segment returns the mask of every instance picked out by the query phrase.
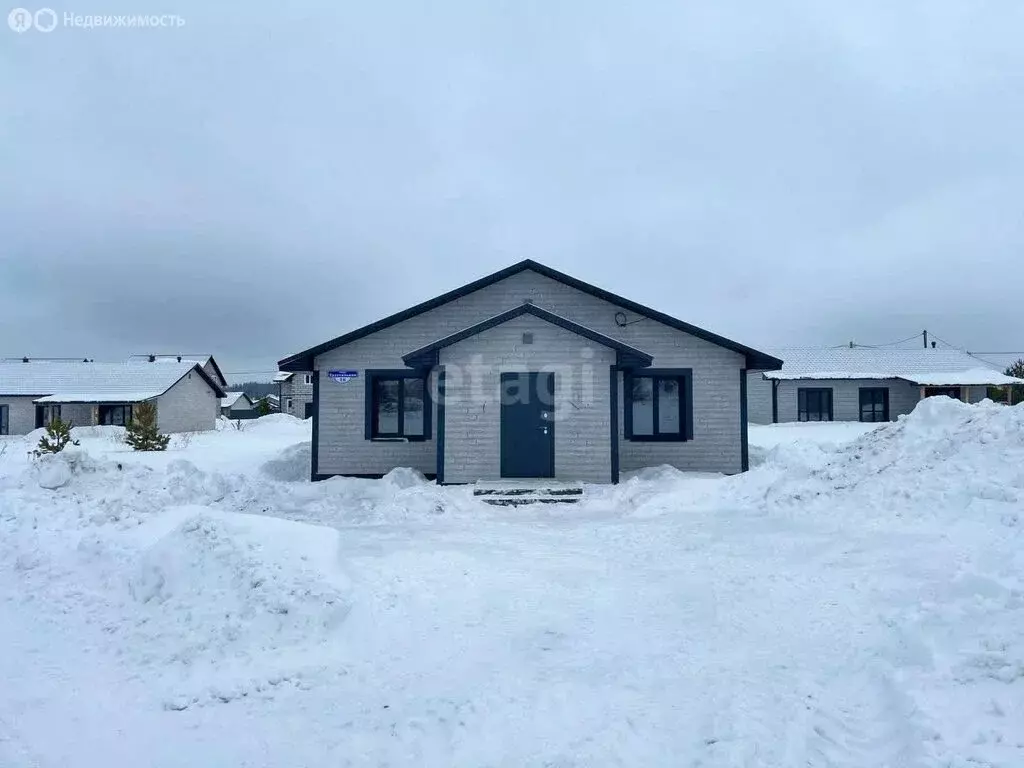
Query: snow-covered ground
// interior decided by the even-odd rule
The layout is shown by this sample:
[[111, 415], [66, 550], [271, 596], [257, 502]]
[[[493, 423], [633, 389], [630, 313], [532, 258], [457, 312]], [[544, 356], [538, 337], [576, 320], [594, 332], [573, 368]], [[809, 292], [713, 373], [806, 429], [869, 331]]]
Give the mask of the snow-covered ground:
[[379, 481], [344, 479], [307, 483], [309, 425], [280, 415], [174, 441], [165, 454], [135, 454], [117, 441], [117, 428], [90, 428], [64, 457], [30, 462], [33, 437], [0, 439], [0, 766], [483, 766], [1012, 766], [1024, 766], [1024, 409], [929, 398], [909, 417], [858, 436], [849, 424], [750, 428], [759, 465], [739, 477], [688, 476], [663, 467], [646, 470], [615, 487], [589, 487], [581, 505], [495, 509], [476, 502], [467, 488], [439, 488], [404, 470]]

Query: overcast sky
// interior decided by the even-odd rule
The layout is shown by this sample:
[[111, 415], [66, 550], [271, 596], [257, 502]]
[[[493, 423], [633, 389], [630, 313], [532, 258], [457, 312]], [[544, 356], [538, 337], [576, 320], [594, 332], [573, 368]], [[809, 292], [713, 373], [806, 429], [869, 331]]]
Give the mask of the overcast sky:
[[227, 371], [273, 370], [275, 360], [528, 257], [751, 346], [888, 342], [927, 329], [971, 350], [1024, 349], [1021, 294], [1024, 287], [1024, 3], [953, 0], [850, 2], [603, 2], [568, 0], [432, 2], [212, 3], [207, 0], [151, 0], [115, 5], [83, 0], [73, 6], [50, 5], [59, 14], [176, 13], [185, 26], [149, 29], [0, 30], [0, 355], [116, 357], [145, 352], [213, 352]]

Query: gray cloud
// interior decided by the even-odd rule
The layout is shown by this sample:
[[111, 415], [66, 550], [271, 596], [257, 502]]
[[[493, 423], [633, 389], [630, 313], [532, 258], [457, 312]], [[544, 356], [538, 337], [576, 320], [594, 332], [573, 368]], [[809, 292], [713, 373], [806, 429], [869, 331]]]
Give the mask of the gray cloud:
[[[764, 345], [892, 341], [924, 328], [973, 349], [1021, 347], [1019, 307], [1024, 104], [1018, 97], [1024, 57], [1019, 41], [1024, 9], [1015, 2], [821, 3], [499, 3], [249, 4], [241, 14], [192, 0], [147, 0], [146, 11], [179, 14], [187, 24], [175, 29], [58, 29], [48, 35], [0, 31], [0, 260], [0, 354], [114, 356], [153, 349], [215, 352], [231, 369], [271, 368], [274, 360], [528, 256], [743, 342]], [[113, 12], [84, 6], [56, 9], [81, 14]]]

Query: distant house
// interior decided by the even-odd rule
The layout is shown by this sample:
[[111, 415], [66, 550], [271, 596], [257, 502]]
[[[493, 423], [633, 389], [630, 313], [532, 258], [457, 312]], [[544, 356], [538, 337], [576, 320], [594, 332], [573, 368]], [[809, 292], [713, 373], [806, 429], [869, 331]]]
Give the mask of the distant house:
[[204, 370], [222, 389], [226, 389], [228, 385], [222, 372], [212, 355], [206, 354], [163, 354], [157, 355], [151, 354], [149, 355], [133, 355], [128, 358], [130, 362], [178, 363], [187, 362], [193, 362], [199, 364]]
[[274, 376], [273, 381], [278, 384], [279, 392], [279, 404], [280, 412], [288, 414], [304, 419], [310, 418], [312, 414], [313, 390], [313, 373], [306, 371], [299, 372], [280, 372]]
[[228, 392], [220, 401], [220, 409], [221, 415], [233, 420], [238, 419], [247, 419], [254, 418], [258, 415], [254, 403], [248, 395], [243, 392]]
[[142, 402], [153, 402], [157, 407], [158, 428], [165, 433], [209, 430], [214, 429], [224, 391], [199, 363], [186, 361], [156, 364], [144, 363], [48, 362], [0, 363], [0, 434], [25, 434], [57, 417], [72, 422], [74, 426], [109, 425], [125, 425], [130, 421], [133, 407]]
[[312, 478], [340, 475], [378, 477], [396, 467], [412, 467], [447, 484], [529, 478], [579, 482], [617, 482], [621, 472], [666, 463], [685, 470], [737, 473], [747, 469], [746, 371], [780, 368], [781, 360], [596, 287], [529, 259], [280, 361], [281, 382], [310, 379], [312, 403]]
[[1007, 376], [974, 356], [953, 349], [881, 349], [865, 347], [841, 347], [837, 348], [792, 348], [775, 350], [774, 354], [784, 360], [781, 370], [748, 374], [748, 416], [752, 422], [762, 424], [803, 421], [846, 421], [879, 422], [896, 420], [898, 416], [911, 412], [919, 401], [929, 396], [944, 395], [967, 402], [978, 402], [986, 397], [988, 387], [1003, 387], [1024, 382]]
[[[278, 395], [269, 394], [264, 397], [271, 411], [275, 413], [280, 412], [280, 401]], [[257, 408], [260, 399], [256, 399]]]

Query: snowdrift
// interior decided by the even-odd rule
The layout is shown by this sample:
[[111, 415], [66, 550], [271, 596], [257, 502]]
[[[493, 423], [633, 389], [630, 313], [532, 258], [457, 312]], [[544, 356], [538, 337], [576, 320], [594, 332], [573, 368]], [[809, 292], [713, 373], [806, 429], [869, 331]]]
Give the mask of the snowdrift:
[[817, 451], [801, 446], [802, 455], [795, 457], [791, 446], [781, 446], [770, 453], [761, 469], [734, 485], [740, 496], [750, 499], [765, 473], [779, 472], [764, 492], [763, 506], [800, 507], [808, 512], [827, 513], [830, 506], [853, 502], [865, 513], [908, 515], [962, 514], [967, 509], [981, 514], [1016, 515], [1024, 498], [1024, 405], [1009, 407], [987, 401], [973, 406], [945, 397], [933, 397], [921, 402], [912, 413], [832, 451]]

